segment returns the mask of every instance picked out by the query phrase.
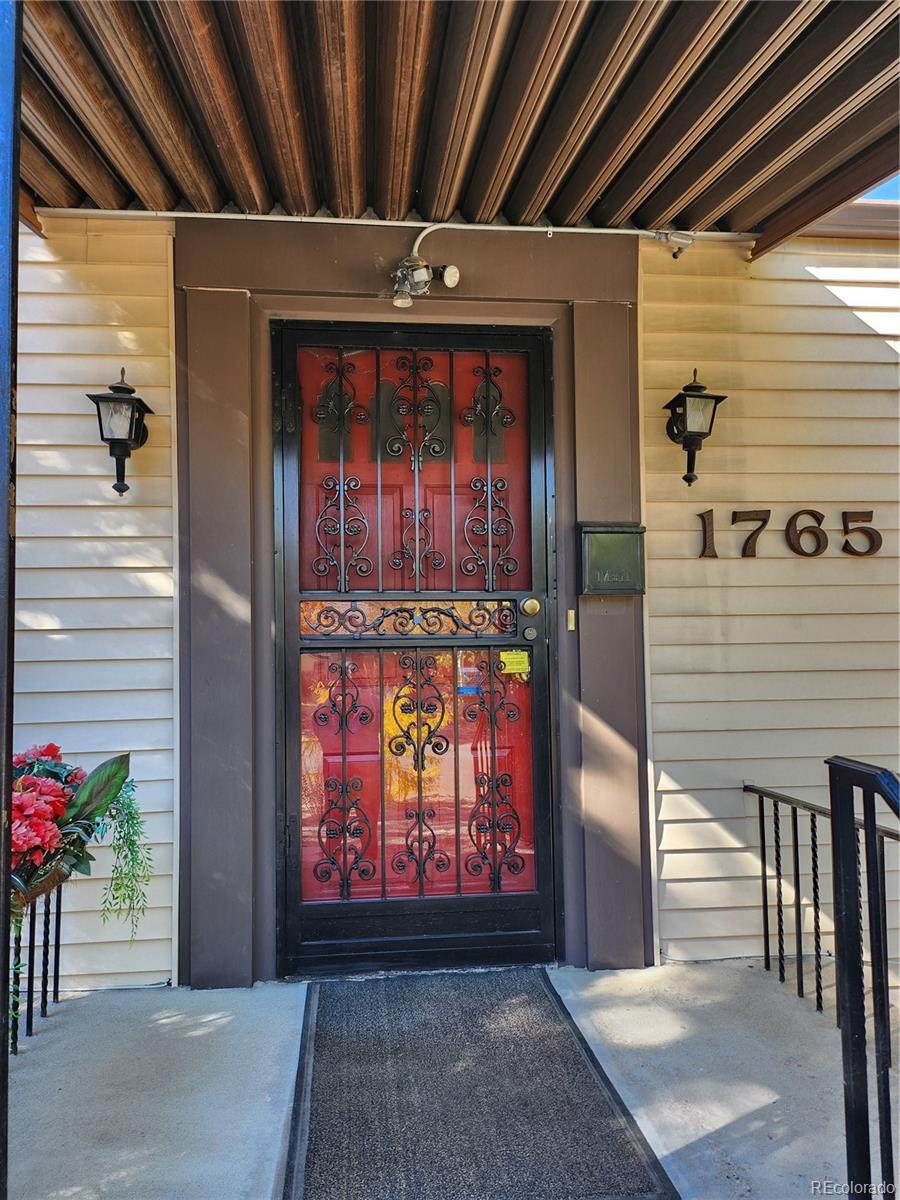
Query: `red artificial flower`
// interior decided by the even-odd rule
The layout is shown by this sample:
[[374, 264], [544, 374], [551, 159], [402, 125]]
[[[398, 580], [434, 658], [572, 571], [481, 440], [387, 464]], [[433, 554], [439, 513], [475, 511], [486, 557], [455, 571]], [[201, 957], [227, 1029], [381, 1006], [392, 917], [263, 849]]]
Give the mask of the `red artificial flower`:
[[56, 821], [62, 816], [69, 801], [69, 793], [58, 781], [31, 775], [24, 775], [13, 782], [12, 797], [12, 866], [17, 867], [24, 858], [36, 864], [41, 864], [46, 853], [58, 848], [61, 836]]
[[66, 776], [66, 784], [72, 786], [73, 792], [84, 782], [87, 777], [87, 773], [82, 768], [75, 768]]
[[22, 752], [13, 755], [13, 767], [18, 767], [28, 764], [42, 761], [61, 762], [61, 748], [56, 744], [51, 742], [41, 746], [35, 745]]

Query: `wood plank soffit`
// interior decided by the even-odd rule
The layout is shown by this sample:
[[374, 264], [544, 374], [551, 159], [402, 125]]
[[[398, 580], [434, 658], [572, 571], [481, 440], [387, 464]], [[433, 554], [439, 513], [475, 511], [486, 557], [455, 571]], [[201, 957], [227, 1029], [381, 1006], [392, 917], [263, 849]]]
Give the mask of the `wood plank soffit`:
[[828, 81], [728, 170], [683, 213], [681, 219], [691, 228], [707, 227], [736, 205], [750, 196], [767, 181], [807, 150], [819, 147], [822, 140], [886, 89], [896, 85], [898, 65], [897, 25], [887, 31]]
[[591, 5], [573, 0], [529, 4], [515, 44], [462, 205], [465, 216], [473, 222], [490, 222], [498, 215], [535, 134], [548, 109], [553, 93], [569, 64], [592, 11]]
[[828, 0], [798, 0], [792, 3], [762, 4], [752, 11], [709, 63], [606, 190], [591, 212], [591, 220], [599, 226], [618, 226], [628, 219], [640, 205], [752, 87], [812, 21], [826, 8]]
[[37, 146], [57, 164], [65, 174], [75, 181], [97, 206], [104, 209], [121, 209], [126, 207], [130, 199], [130, 194], [84, 134], [62, 107], [27, 61], [23, 61], [21, 73], [21, 123]]
[[670, 222], [723, 173], [854, 55], [887, 27], [897, 14], [894, 0], [855, 0], [831, 6], [808, 33], [720, 123], [709, 137], [670, 174], [663, 183], [637, 210], [636, 221], [645, 228], [659, 227]]
[[378, 7], [378, 36], [375, 145], [376, 149], [375, 208], [384, 219], [403, 219], [411, 208], [421, 147], [425, 104], [433, 78], [441, 7], [432, 0], [393, 0]]
[[314, 117], [318, 126], [327, 185], [327, 203], [333, 215], [344, 218], [361, 216], [366, 208], [365, 40], [365, 14], [363, 5], [353, 0], [315, 0], [299, 6], [299, 19], [304, 32], [318, 87], [311, 89], [319, 103]]
[[772, 217], [763, 228], [751, 251], [751, 258], [756, 259], [850, 201], [863, 192], [870, 190], [900, 171], [900, 140], [892, 133], [878, 143]]
[[678, 7], [662, 34], [644, 60], [609, 116], [591, 140], [581, 160], [550, 207], [551, 216], [557, 223], [574, 223], [581, 220], [703, 62], [697, 46], [708, 52], [728, 31], [745, 10], [748, 0], [694, 0]]
[[605, 115], [669, 9], [669, 0], [650, 4], [624, 1], [602, 5], [586, 35], [551, 111], [527, 159], [505, 208], [509, 220], [518, 224], [534, 223], [547, 208], [600, 122]]
[[220, 186], [163, 66], [152, 37], [142, 18], [139, 6], [131, 0], [119, 0], [115, 3], [97, 0], [71, 0], [70, 5], [83, 29], [105, 61], [105, 67], [114, 71], [145, 137], [152, 143], [160, 159], [188, 202], [198, 211], [217, 212], [224, 203]]
[[834, 130], [773, 176], [747, 198], [727, 213], [724, 222], [729, 229], [740, 231], [757, 228], [766, 217], [784, 207], [810, 185], [841, 168], [846, 162], [859, 155], [900, 125], [897, 90], [894, 82]]
[[23, 32], [25, 45], [108, 161], [149, 209], [170, 210], [176, 205], [176, 196], [139, 132], [103, 75], [63, 6], [55, 0], [29, 0], [23, 7]]
[[432, 221], [445, 221], [456, 211], [496, 81], [505, 63], [515, 22], [521, 14], [522, 7], [518, 0], [475, 0], [451, 5], [449, 20], [417, 207]]
[[267, 181], [217, 19], [215, 7], [209, 0], [178, 0], [178, 3], [162, 3], [154, 6], [153, 13], [178, 58], [195, 103], [209, 132], [219, 158], [218, 165], [232, 198], [241, 210], [248, 213], [267, 213], [272, 207]]
[[34, 193], [45, 205], [56, 208], [72, 208], [81, 203], [83, 192], [66, 177], [32, 140], [24, 130], [20, 136], [19, 159], [20, 176]]
[[314, 172], [308, 132], [301, 94], [288, 7], [282, 0], [233, 0], [221, 9], [245, 55], [250, 85], [257, 99], [256, 107], [266, 138], [271, 159], [271, 168], [277, 187], [277, 198], [288, 213], [312, 215], [318, 207]]

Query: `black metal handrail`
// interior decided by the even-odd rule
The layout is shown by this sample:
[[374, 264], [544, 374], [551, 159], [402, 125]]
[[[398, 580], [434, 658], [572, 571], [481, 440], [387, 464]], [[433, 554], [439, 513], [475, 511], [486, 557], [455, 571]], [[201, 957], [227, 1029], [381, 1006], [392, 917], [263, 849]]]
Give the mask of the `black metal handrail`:
[[866, 1031], [862, 882], [860, 833], [855, 812], [855, 791], [862, 792], [863, 827], [871, 960], [876, 1087], [882, 1184], [894, 1187], [894, 1174], [889, 1076], [891, 1049], [884, 843], [885, 837], [875, 820], [875, 797], [880, 796], [897, 816], [900, 809], [900, 787], [896, 776], [883, 768], [841, 757], [828, 758], [830, 792], [838, 1014], [842, 1041], [848, 1182], [861, 1192], [872, 1187]]
[[[59, 1003], [62, 897], [62, 884], [52, 892], [44, 895], [39, 947], [37, 934], [39, 898], [28, 905], [20, 927], [14, 932], [9, 987], [9, 1053], [17, 1055], [22, 1016], [22, 952], [23, 932], [27, 929], [27, 960], [25, 964], [26, 988], [24, 1023], [25, 1037], [31, 1037], [34, 1032], [35, 1002], [39, 995], [38, 1011], [41, 1017], [47, 1017], [49, 1003]], [[40, 954], [40, 980], [38, 993], [36, 979], [39, 950]], [[52, 964], [52, 988], [51, 983], [51, 960]]]
[[[900, 831], [875, 822], [875, 796], [882, 797], [894, 813], [898, 813], [898, 779], [891, 771], [844, 757], [828, 759], [831, 801], [828, 808], [747, 782], [743, 792], [757, 796], [759, 829], [761, 894], [765, 969], [771, 971], [771, 945], [766, 805], [771, 804], [776, 905], [778, 976], [785, 983], [784, 877], [781, 828], [782, 808], [790, 810], [796, 986], [798, 997], [805, 994], [801, 875], [799, 845], [799, 813], [809, 815], [813, 912], [813, 939], [816, 1009], [823, 1011], [821, 909], [819, 870], [819, 821], [824, 818], [830, 825], [834, 904], [837, 1022], [841, 1030], [844, 1078], [848, 1176], [850, 1184], [871, 1184], [867, 1074], [862, 885], [862, 855], [865, 847], [866, 886], [869, 920], [880, 1155], [882, 1183], [894, 1183], [889, 1082], [891, 1055], [884, 842], [900, 840]], [[855, 812], [855, 789], [862, 790], [863, 809], [861, 818]]]

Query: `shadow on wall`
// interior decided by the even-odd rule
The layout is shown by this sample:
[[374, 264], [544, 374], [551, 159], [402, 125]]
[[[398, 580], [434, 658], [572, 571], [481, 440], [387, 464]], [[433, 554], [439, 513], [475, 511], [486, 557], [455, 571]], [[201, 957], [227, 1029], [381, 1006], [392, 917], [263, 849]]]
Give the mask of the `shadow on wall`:
[[[762, 953], [756, 801], [740, 791], [745, 780], [827, 806], [826, 756], [840, 754], [896, 768], [898, 545], [896, 390], [900, 332], [897, 257], [884, 248], [799, 240], [753, 264], [740, 264], [704, 247], [674, 267], [649, 249], [644, 261], [644, 395], [646, 407], [650, 648], [661, 937], [665, 957], [686, 960]], [[678, 451], [666, 446], [662, 408], [669, 382], [699, 363], [706, 382], [729, 394], [690, 494], [678, 484]], [[822, 511], [830, 545], [822, 556], [805, 558], [792, 553], [782, 532], [790, 515], [806, 507]], [[842, 512], [871, 509], [885, 542], [878, 556], [857, 558], [843, 552]], [[750, 525], [731, 526], [733, 510], [770, 507], [773, 515], [753, 560], [740, 557]], [[812, 934], [809, 823], [800, 819], [804, 931]], [[699, 511], [714, 509], [718, 559], [700, 559]], [[827, 823], [820, 822], [823, 899], [830, 906], [830, 856]], [[888, 848], [889, 894], [897, 895], [898, 847]], [[783, 822], [785, 872], [792, 870], [789, 821]], [[891, 933], [900, 928], [900, 904], [888, 904]], [[785, 878], [785, 904], [794, 900], [792, 884]], [[823, 921], [829, 943], [830, 913]]]

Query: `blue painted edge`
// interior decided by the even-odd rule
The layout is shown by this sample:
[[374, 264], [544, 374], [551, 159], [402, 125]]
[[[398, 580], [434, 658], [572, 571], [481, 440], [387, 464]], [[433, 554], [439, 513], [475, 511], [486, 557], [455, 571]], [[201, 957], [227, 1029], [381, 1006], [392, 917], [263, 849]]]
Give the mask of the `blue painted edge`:
[[[9, 927], [12, 724], [13, 683], [15, 464], [15, 412], [18, 231], [18, 124], [22, 10], [17, 0], [0, 0], [0, 816], [0, 930], [4, 931], [0, 937], [0, 1054], [7, 1057], [9, 1011], [9, 939], [5, 932]], [[0, 1200], [8, 1197], [8, 1145], [7, 1124], [8, 1102], [8, 1064], [5, 1060], [0, 1071]]]

